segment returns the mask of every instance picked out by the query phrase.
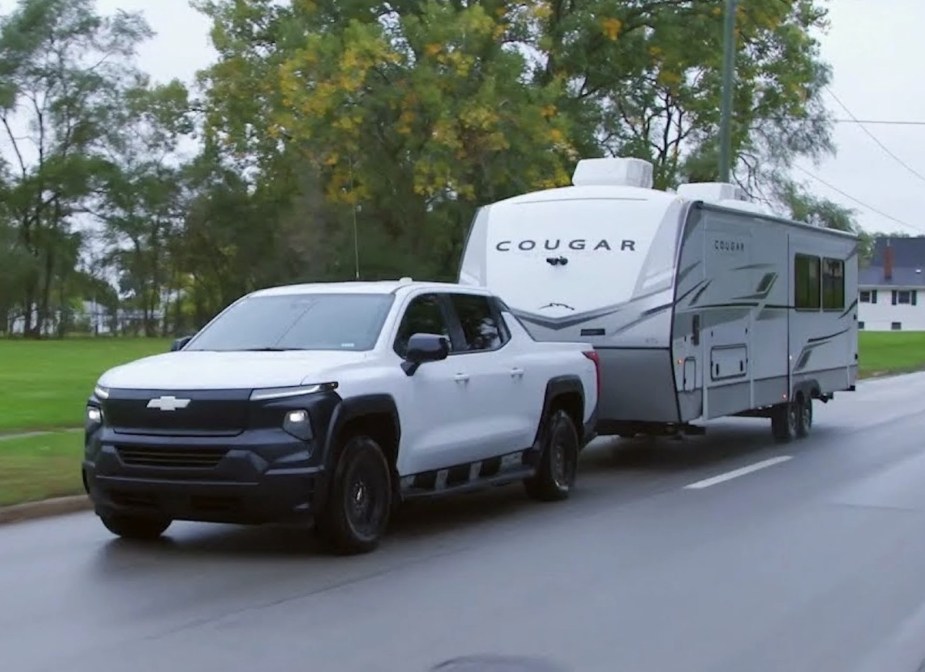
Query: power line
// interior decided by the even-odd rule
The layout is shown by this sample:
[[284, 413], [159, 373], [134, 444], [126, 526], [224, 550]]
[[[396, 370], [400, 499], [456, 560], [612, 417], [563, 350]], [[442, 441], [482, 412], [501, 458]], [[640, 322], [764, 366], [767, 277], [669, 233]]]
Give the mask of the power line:
[[832, 119], [832, 123], [849, 123], [862, 125], [885, 125], [908, 126], [925, 126], [925, 120], [869, 120], [847, 119]]
[[925, 229], [908, 223], [884, 212], [858, 199], [798, 165], [794, 164], [796, 168], [818, 182], [829, 188], [864, 208], [882, 217], [900, 225], [920, 232], [925, 233]]
[[920, 173], [910, 166], [891, 151], [872, 133], [857, 118], [851, 111], [835, 94], [832, 90], [827, 87], [826, 89], [831, 97], [843, 108], [850, 118], [854, 120], [863, 131], [885, 152], [908, 171], [919, 179], [925, 182], [925, 177]]

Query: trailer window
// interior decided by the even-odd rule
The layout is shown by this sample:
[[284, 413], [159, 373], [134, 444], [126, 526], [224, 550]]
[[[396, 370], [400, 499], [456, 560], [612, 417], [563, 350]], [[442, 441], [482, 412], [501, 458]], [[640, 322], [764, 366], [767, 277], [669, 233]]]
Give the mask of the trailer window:
[[843, 310], [845, 306], [845, 294], [844, 261], [835, 259], [823, 259], [822, 286], [823, 310]]
[[799, 310], [818, 310], [820, 306], [820, 258], [800, 254], [796, 254], [794, 268], [795, 276], [794, 282], [795, 294], [794, 299], [795, 307]]

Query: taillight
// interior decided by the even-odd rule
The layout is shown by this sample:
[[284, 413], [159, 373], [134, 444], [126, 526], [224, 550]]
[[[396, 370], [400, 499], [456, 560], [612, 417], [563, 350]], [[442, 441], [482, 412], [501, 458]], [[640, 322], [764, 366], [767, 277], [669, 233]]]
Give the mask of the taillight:
[[584, 351], [583, 355], [593, 362], [595, 366], [597, 394], [600, 398], [601, 390], [601, 372], [600, 359], [599, 354], [594, 350], [589, 351]]

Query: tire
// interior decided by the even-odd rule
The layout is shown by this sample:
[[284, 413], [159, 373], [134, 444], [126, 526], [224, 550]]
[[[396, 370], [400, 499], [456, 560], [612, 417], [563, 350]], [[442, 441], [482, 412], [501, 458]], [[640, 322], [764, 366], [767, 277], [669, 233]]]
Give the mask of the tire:
[[153, 540], [159, 538], [171, 524], [171, 520], [155, 517], [148, 517], [136, 516], [128, 514], [109, 513], [99, 515], [103, 525], [114, 535], [124, 538], [138, 540]]
[[329, 499], [317, 522], [318, 530], [322, 538], [332, 550], [340, 554], [349, 555], [371, 552], [377, 548], [386, 531], [391, 513], [393, 499], [391, 475], [388, 463], [380, 446], [372, 439], [366, 436], [354, 436], [346, 442], [336, 465]]
[[800, 397], [799, 414], [796, 432], [797, 438], [804, 438], [808, 436], [811, 430], [813, 421], [813, 404], [811, 398]]
[[580, 451], [580, 442], [576, 428], [570, 416], [560, 408], [548, 415], [545, 421], [541, 442], [541, 453], [537, 472], [534, 476], [524, 481], [526, 492], [532, 498], [539, 501], [560, 501], [568, 498], [576, 480], [578, 456]]
[[792, 441], [797, 435], [797, 430], [799, 422], [800, 406], [798, 402], [793, 402], [776, 405], [771, 418], [771, 425], [772, 433], [776, 441], [784, 443]]

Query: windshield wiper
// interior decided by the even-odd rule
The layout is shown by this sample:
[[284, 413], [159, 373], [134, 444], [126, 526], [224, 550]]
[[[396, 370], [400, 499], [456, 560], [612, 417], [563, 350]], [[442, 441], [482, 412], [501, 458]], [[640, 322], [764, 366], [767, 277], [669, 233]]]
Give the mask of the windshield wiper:
[[294, 348], [272, 347], [260, 347], [256, 348], [246, 348], [241, 351], [248, 352], [274, 352], [295, 351], [304, 350], [304, 348]]

